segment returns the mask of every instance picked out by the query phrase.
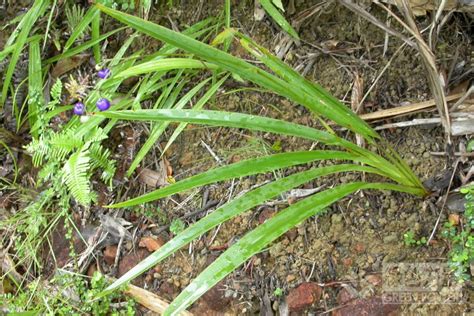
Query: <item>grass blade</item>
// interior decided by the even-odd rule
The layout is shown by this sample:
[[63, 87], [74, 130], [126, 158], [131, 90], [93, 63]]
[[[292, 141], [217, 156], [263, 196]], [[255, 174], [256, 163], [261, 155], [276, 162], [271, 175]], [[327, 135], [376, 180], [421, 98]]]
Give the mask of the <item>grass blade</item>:
[[[196, 104], [193, 108], [193, 110], [201, 110], [203, 107], [208, 101], [217, 91], [225, 81], [228, 77], [228, 75], [226, 75], [226, 76], [213, 85], [211, 87], [204, 95]], [[166, 152], [169, 147], [186, 127], [188, 123], [180, 123], [171, 136], [163, 150], [162, 155]]]
[[281, 28], [287, 33], [294, 38], [298, 40], [299, 40], [299, 37], [297, 33], [294, 29], [281, 13], [278, 10], [273, 4], [270, 0], [258, 0], [264, 9]]
[[96, 3], [96, 7], [105, 13], [143, 33], [189, 52], [237, 75], [269, 90], [277, 93], [305, 106], [312, 111], [326, 117], [356, 133], [360, 134], [368, 138], [379, 138], [378, 134], [365, 122], [361, 118], [355, 117], [359, 124], [354, 124], [354, 118], [348, 119], [345, 112], [341, 112], [339, 108], [332, 108], [322, 102], [317, 96], [309, 97], [305, 94], [302, 95], [297, 89], [288, 89], [288, 83], [281, 79], [247, 62], [215, 48], [184, 35], [161, 26], [128, 14], [108, 8]]
[[114, 34], [120, 31], [125, 29], [127, 27], [123, 27], [111, 31], [100, 36], [99, 38], [88, 41], [78, 46], [68, 50], [63, 53], [50, 58], [43, 62], [46, 64], [52, 63], [68, 57], [70, 57], [78, 54], [85, 50], [102, 41]]
[[396, 168], [384, 158], [358, 146], [335, 135], [305, 126], [292, 123], [281, 120], [245, 114], [220, 111], [209, 111], [177, 110], [171, 109], [169, 110], [148, 110], [126, 111], [110, 111], [97, 113], [95, 115], [110, 118], [128, 120], [157, 121], [170, 121], [201, 124], [213, 126], [222, 126], [227, 127], [242, 128], [290, 136], [294, 136], [314, 141], [318, 141], [328, 145], [339, 146], [364, 156], [370, 160], [368, 164], [378, 168], [383, 171], [386, 176], [402, 184], [409, 186], [413, 184], [400, 174], [400, 171]]
[[28, 79], [28, 114], [30, 130], [31, 133], [34, 138], [38, 138], [38, 130], [33, 129], [38, 119], [38, 115], [41, 108], [44, 104], [43, 89], [43, 83], [41, 63], [40, 46], [39, 39], [38, 39], [31, 42], [29, 48], [29, 56]]
[[[139, 164], [168, 126], [170, 122], [163, 122], [156, 127], [156, 130], [155, 127], [145, 143], [137, 154], [130, 167], [127, 172], [127, 176], [130, 176]], [[175, 109], [182, 109], [204, 86], [204, 85], [208, 83], [211, 78], [208, 78], [200, 83], [183, 96], [174, 106]]]
[[231, 112], [202, 110], [201, 111], [189, 110], [160, 109], [160, 110], [113, 111], [111, 111], [97, 113], [94, 115], [110, 118], [126, 120], [143, 121], [171, 121], [200, 124], [215, 126], [221, 126], [238, 128], [242, 128], [298, 137], [316, 141], [321, 141], [327, 144], [336, 145], [347, 146], [355, 148], [357, 146], [334, 135], [309, 127], [288, 122], [281, 120], [258, 116]]
[[163, 315], [175, 315], [182, 311], [196, 300], [226, 276], [237, 268], [243, 263], [261, 250], [270, 243], [290, 229], [294, 227], [311, 216], [316, 215], [325, 208], [336, 202], [342, 198], [358, 190], [365, 189], [399, 190], [404, 191], [400, 186], [383, 183], [374, 183], [354, 182], [356, 183], [344, 184], [339, 186], [316, 194], [298, 202], [281, 211], [273, 217], [247, 234], [228, 249], [190, 283], [169, 306]]
[[178, 69], [218, 69], [215, 65], [197, 60], [192, 59], [188, 58], [168, 58], [162, 59], [154, 60], [140, 64], [125, 70], [119, 73], [113, 77], [122, 79], [152, 72], [165, 71], [173, 70]]
[[[93, 17], [92, 21], [91, 22], [91, 39], [93, 40], [97, 40], [100, 36], [100, 21], [101, 19], [100, 14], [100, 10], [99, 13]], [[97, 42], [93, 47], [93, 53], [95, 60], [96, 64], [100, 64], [101, 62], [101, 54], [99, 42]]]
[[267, 172], [296, 165], [307, 163], [318, 160], [325, 160], [329, 159], [340, 160], [349, 160], [361, 162], [366, 160], [357, 155], [339, 151], [303, 151], [301, 152], [293, 152], [277, 154], [259, 158], [249, 159], [225, 166], [213, 169], [208, 171], [191, 177], [143, 195], [124, 202], [118, 203], [108, 206], [112, 208], [128, 207], [145, 203], [155, 200], [183, 191], [208, 184], [235, 178], [261, 173]]
[[[74, 30], [67, 41], [64, 46], [64, 52], [68, 51], [69, 49], [74, 43], [79, 36], [86, 30], [88, 26], [93, 20], [96, 16], [99, 16], [100, 12], [97, 8], [92, 6], [88, 10], [79, 24]], [[94, 41], [94, 37], [92, 37], [93, 39]]]
[[338, 165], [320, 168], [317, 168], [294, 174], [277, 180], [246, 193], [235, 199], [225, 204], [183, 231], [151, 255], [141, 262], [112, 284], [99, 295], [108, 293], [130, 281], [152, 267], [159, 263], [194, 239], [222, 223], [280, 194], [314, 179], [320, 177], [335, 173], [351, 171], [357, 171], [376, 172], [376, 169], [355, 165]]
[[3, 83], [2, 92], [2, 96], [0, 104], [1, 109], [5, 103], [7, 96], [9, 87], [15, 68], [25, 44], [27, 42], [30, 31], [37, 19], [43, 15], [48, 5], [49, 1], [45, 0], [36, 0], [30, 10], [26, 13], [21, 22], [22, 27], [20, 32], [16, 40], [16, 46], [12, 53], [12, 54]]

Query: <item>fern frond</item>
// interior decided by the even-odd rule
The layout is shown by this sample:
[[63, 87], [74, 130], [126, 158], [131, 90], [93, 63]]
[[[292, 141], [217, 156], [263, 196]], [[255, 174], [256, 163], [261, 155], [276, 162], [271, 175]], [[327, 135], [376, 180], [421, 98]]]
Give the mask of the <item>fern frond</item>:
[[[75, 4], [71, 6], [66, 6], [65, 12], [66, 14], [66, 22], [71, 33], [73, 32], [83, 19], [85, 14], [85, 10], [81, 7]], [[86, 27], [86, 32], [90, 31], [90, 26]], [[81, 35], [79, 37], [81, 38], [85, 35]]]
[[38, 166], [42, 165], [43, 161], [47, 156], [50, 152], [50, 147], [48, 143], [42, 135], [38, 139], [34, 139], [24, 148], [28, 151], [27, 152], [31, 154], [34, 167], [38, 167]]
[[55, 107], [60, 104], [61, 100], [61, 96], [63, 87], [62, 83], [60, 79], [57, 79], [56, 81], [51, 88], [50, 93], [50, 100], [47, 106], [47, 107], [49, 111], [54, 110]]
[[66, 163], [63, 168], [64, 174], [64, 180], [70, 192], [77, 202], [87, 207], [93, 199], [90, 188], [89, 183], [88, 171], [90, 164], [89, 165], [90, 160], [89, 155], [88, 157], [89, 152], [86, 147], [81, 149], [81, 150], [71, 155]]
[[101, 128], [99, 127], [97, 128], [92, 130], [88, 136], [86, 136], [86, 139], [88, 139], [88, 142], [92, 143], [99, 142], [103, 140], [108, 138], [108, 137], [107, 133]]
[[51, 155], [53, 158], [61, 160], [65, 158], [67, 154], [68, 154], [74, 150], [83, 146], [82, 139], [77, 137], [74, 132], [74, 130], [69, 129], [62, 133], [52, 133], [50, 140], [50, 145], [52, 150]]
[[114, 175], [116, 170], [115, 161], [110, 159], [110, 152], [108, 149], [104, 148], [98, 143], [91, 144], [89, 151], [89, 156], [91, 160], [91, 165], [93, 169], [98, 168], [102, 169], [101, 179], [106, 183], [109, 183], [112, 179]]
[[53, 177], [58, 176], [58, 169], [59, 167], [57, 161], [53, 160], [44, 164], [41, 169], [38, 173], [39, 184], [45, 183], [46, 182], [52, 179]]

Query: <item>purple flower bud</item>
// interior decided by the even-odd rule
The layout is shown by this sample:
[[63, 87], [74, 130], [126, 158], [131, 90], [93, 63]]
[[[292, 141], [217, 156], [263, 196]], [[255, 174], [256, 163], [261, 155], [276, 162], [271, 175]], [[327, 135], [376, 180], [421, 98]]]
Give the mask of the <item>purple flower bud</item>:
[[109, 100], [108, 100], [104, 98], [100, 98], [96, 103], [96, 107], [97, 107], [99, 111], [105, 111], [109, 109], [111, 105]]
[[83, 115], [85, 112], [85, 105], [82, 103], [81, 102], [77, 102], [74, 106], [73, 111], [75, 115]]
[[110, 69], [106, 68], [99, 70], [98, 73], [98, 77], [102, 79], [105, 79], [110, 76], [111, 72]]

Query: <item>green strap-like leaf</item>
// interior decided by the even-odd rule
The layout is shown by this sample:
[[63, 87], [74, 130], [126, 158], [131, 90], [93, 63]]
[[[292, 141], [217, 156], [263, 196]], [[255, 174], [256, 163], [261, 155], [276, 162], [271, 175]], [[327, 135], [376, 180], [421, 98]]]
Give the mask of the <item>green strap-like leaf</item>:
[[250, 159], [210, 170], [175, 183], [127, 201], [111, 205], [112, 208], [124, 207], [128, 207], [141, 204], [155, 200], [183, 191], [208, 184], [235, 178], [266, 172], [319, 160], [325, 160], [329, 159], [340, 160], [348, 160], [362, 162], [365, 160], [357, 155], [339, 151], [331, 151], [311, 151], [293, 152], [276, 154], [259, 158]]
[[61, 54], [55, 56], [48, 59], [43, 63], [47, 64], [52, 63], [58, 61], [62, 59], [76, 55], [89, 48], [98, 43], [99, 43], [107, 38], [112, 35], [126, 28], [122, 27], [111, 31], [102, 35], [95, 39], [90, 40], [78, 46], [68, 50]]
[[250, 191], [216, 209], [216, 210], [186, 229], [155, 252], [130, 270], [106, 289], [101, 295], [108, 293], [132, 280], [144, 272], [157, 264], [199, 236], [220, 224], [252, 208], [293, 188], [319, 177], [325, 176], [330, 174], [351, 171], [378, 172], [374, 168], [344, 164], [339, 165], [312, 169], [285, 177]]
[[[195, 110], [201, 110], [208, 101], [217, 91], [225, 81], [228, 77], [228, 75], [227, 75], [220, 80], [209, 88], [209, 89], [203, 96], [196, 104], [192, 109]], [[174, 131], [163, 150], [162, 154], [162, 156], [185, 128], [186, 128], [187, 124], [185, 123], [180, 123], [176, 129]]]
[[139, 75], [153, 72], [173, 70], [176, 69], [218, 69], [214, 64], [208, 63], [202, 61], [189, 58], [167, 58], [163, 59], [154, 60], [131, 67], [121, 72], [114, 76], [121, 79]]
[[236, 243], [229, 248], [201, 273], [182, 291], [165, 312], [164, 315], [177, 315], [191, 304], [226, 276], [237, 268], [243, 263], [287, 231], [312, 216], [317, 214], [325, 208], [336, 202], [342, 198], [358, 190], [365, 189], [370, 189], [393, 190], [405, 192], [406, 188], [396, 185], [384, 183], [373, 183], [355, 182], [357, 183], [344, 184], [334, 188], [323, 191], [298, 202], [281, 211], [261, 225], [248, 233]]
[[159, 109], [161, 110], [141, 110], [109, 111], [96, 113], [97, 116], [124, 120], [141, 121], [171, 121], [230, 127], [239, 128], [243, 128], [299, 137], [315, 141], [320, 141], [332, 145], [336, 145], [348, 148], [355, 149], [359, 148], [354, 144], [344, 140], [334, 135], [309, 127], [288, 122], [281, 120], [253, 115], [230, 112], [202, 110], [201, 111], [189, 110]]
[[73, 31], [73, 33], [72, 33], [67, 41], [64, 46], [64, 52], [66, 52], [74, 43], [79, 36], [87, 29], [88, 25], [92, 22], [94, 18], [100, 14], [100, 12], [97, 8], [93, 7], [90, 7], [89, 9], [83, 17], [81, 21]]
[[30, 131], [33, 137], [38, 138], [38, 131], [33, 129], [37, 121], [38, 117], [38, 111], [42, 110], [41, 108], [45, 103], [43, 95], [43, 82], [41, 64], [40, 48], [39, 39], [31, 42], [29, 49], [29, 57], [28, 80], [28, 116], [30, 128]]
[[304, 138], [309, 140], [322, 142], [328, 145], [339, 146], [364, 156], [369, 160], [368, 164], [378, 168], [388, 177], [404, 185], [410, 185], [409, 181], [400, 175], [399, 171], [383, 158], [373, 153], [335, 135], [302, 125], [295, 124], [281, 120], [252, 115], [220, 111], [171, 110], [148, 110], [126, 111], [108, 111], [95, 114], [99, 116], [116, 119], [131, 120], [154, 121], [171, 121], [202, 124], [214, 126], [221, 126], [238, 128], [242, 128]]
[[[130, 176], [149, 151], [169, 125], [169, 122], [162, 122], [161, 124], [154, 126], [154, 127], [147, 140], [135, 157], [129, 168], [127, 172], [127, 176]], [[204, 80], [197, 85], [182, 97], [174, 106], [175, 109], [182, 109], [209, 81], [212, 78], [207, 78], [209, 79]]]
[[46, 9], [49, 2], [48, 0], [36, 0], [30, 10], [26, 13], [21, 22], [21, 30], [17, 38], [15, 43], [16, 45], [11, 57], [3, 83], [2, 92], [2, 96], [0, 104], [0, 108], [2, 107], [6, 100], [9, 87], [15, 68], [25, 44], [27, 42], [30, 31], [37, 19], [43, 15]]

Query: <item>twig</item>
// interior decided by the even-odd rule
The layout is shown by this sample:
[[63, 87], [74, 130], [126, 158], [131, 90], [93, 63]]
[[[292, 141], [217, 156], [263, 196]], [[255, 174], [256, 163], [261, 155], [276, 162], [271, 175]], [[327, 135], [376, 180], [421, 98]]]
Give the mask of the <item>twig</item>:
[[[374, 112], [360, 115], [361, 118], [365, 120], [373, 120], [380, 119], [397, 116], [407, 115], [417, 111], [423, 110], [435, 106], [436, 101], [434, 99], [430, 99], [430, 100], [408, 105], [395, 107], [390, 109], [381, 110]], [[462, 97], [464, 93], [459, 93], [455, 94], [445, 97], [448, 102], [458, 99]], [[456, 104], [460, 102], [458, 101]]]
[[208, 150], [211, 155], [216, 161], [219, 165], [222, 165], [222, 161], [214, 152], [210, 147], [210, 146], [206, 144], [203, 140], [201, 140], [201, 144]]
[[[129, 284], [124, 292], [126, 294], [132, 297], [136, 301], [150, 310], [161, 315], [163, 314], [165, 310], [169, 307], [169, 303], [157, 295], [139, 287]], [[193, 316], [193, 314], [187, 311], [182, 311], [179, 315], [186, 316]], [[108, 278], [112, 281], [116, 280], [112, 278]]]

